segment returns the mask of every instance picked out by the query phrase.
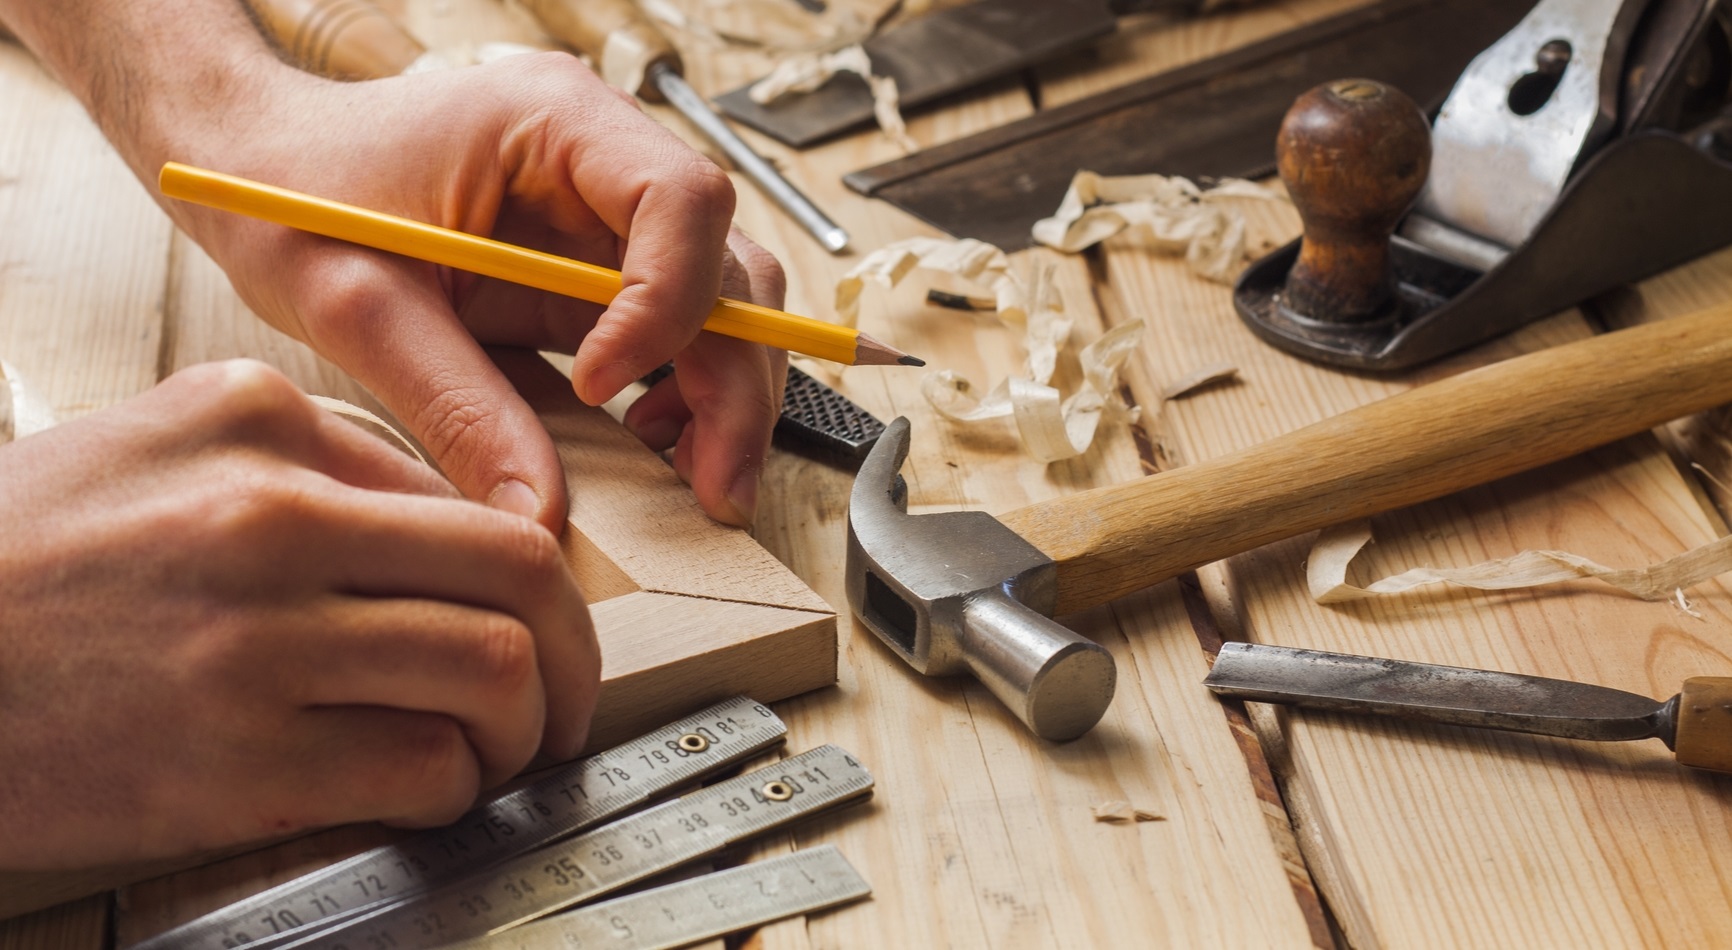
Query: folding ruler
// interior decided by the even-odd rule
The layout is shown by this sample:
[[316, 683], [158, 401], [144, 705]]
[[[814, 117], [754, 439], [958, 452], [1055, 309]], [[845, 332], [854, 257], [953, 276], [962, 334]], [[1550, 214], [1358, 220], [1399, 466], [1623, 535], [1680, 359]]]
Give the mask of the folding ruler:
[[867, 896], [870, 890], [835, 849], [817, 849], [710, 874], [551, 917], [547, 915], [602, 897], [811, 814], [870, 796], [874, 779], [865, 767], [841, 749], [826, 745], [627, 815], [640, 807], [783, 742], [787, 728], [767, 707], [738, 696], [605, 752], [574, 762], [472, 810], [456, 822], [362, 854], [260, 893], [134, 945], [130, 950], [330, 948], [334, 950], [412, 950], [472, 942], [476, 945], [640, 948], [677, 946]]

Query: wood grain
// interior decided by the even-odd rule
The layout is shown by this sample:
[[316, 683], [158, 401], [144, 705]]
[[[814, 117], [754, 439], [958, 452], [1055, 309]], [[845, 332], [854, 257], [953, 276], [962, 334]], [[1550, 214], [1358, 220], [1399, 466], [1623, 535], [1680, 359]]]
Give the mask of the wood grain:
[[1297, 534], [1428, 500], [1574, 454], [1732, 400], [1732, 307], [1723, 307], [1548, 349], [1477, 369], [1322, 419], [1310, 425], [1218, 457], [1125, 484], [1094, 489], [1004, 514], [1001, 520], [1059, 564], [1059, 613], [1083, 609], [1226, 556]]
[[[1657, 743], [1602, 747], [1319, 715], [1278, 716], [1286, 762], [1284, 793], [1296, 812], [1307, 859], [1349, 941], [1356, 946], [1688, 946], [1732, 928], [1724, 855], [1732, 841], [1732, 793], [1725, 779], [1680, 768]], [[1668, 606], [1580, 590], [1486, 593], [1434, 591], [1346, 608], [1320, 608], [1304, 593], [1304, 539], [1261, 549], [1228, 561], [1220, 585], [1231, 591], [1244, 635], [1261, 641], [1577, 679], [1664, 697], [1686, 676], [1722, 672], [1732, 663], [1727, 590], [1717, 583], [1689, 592], [1703, 621]], [[1321, 369], [1276, 352], [1255, 340], [1233, 315], [1226, 291], [1134, 250], [1108, 249], [1109, 312], [1161, 313], [1146, 352], [1150, 380], [1172, 380], [1195, 366], [1224, 360], [1238, 366], [1240, 382], [1167, 405], [1160, 420], [1170, 455], [1193, 463], [1216, 458], [1471, 364], [1580, 339], [1589, 330], [1570, 313], [1408, 378], [1384, 380]], [[1652, 438], [1642, 436], [1558, 465], [1373, 520], [1377, 543], [1360, 569], [1375, 577], [1420, 564], [1464, 564], [1529, 548], [1564, 549], [1620, 566], [1648, 563], [1713, 537], [1702, 510]]]

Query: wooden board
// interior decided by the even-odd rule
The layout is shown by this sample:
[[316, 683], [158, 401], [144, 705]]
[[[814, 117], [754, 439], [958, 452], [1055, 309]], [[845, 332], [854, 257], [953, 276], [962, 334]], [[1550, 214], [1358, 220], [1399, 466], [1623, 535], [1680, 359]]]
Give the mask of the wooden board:
[[[1328, 932], [1260, 753], [1243, 728], [1199, 686], [1207, 667], [1181, 587], [1174, 583], [1065, 621], [1106, 645], [1119, 663], [1119, 693], [1103, 724], [1079, 742], [1061, 746], [1035, 741], [985, 690], [969, 680], [920, 680], [864, 628], [847, 619], [841, 686], [777, 706], [791, 726], [791, 749], [829, 740], [859, 755], [878, 777], [878, 792], [868, 810], [806, 824], [746, 856], [833, 842], [875, 887], [872, 901], [763, 930], [752, 945], [772, 950], [824, 946], [1068, 947], [1073, 946], [1328, 946]], [[1019, 452], [1009, 422], [972, 429], [954, 427], [936, 416], [918, 394], [919, 376], [895, 369], [853, 368], [821, 376], [881, 417], [910, 416], [915, 437], [907, 465], [911, 510], [1011, 509], [1032, 501], [1138, 476], [1149, 462], [1131, 427], [1116, 422], [1082, 458], [1045, 467]], [[791, 308], [829, 317], [834, 281], [861, 256], [895, 239], [934, 233], [898, 210], [848, 192], [839, 181], [844, 172], [894, 157], [896, 148], [870, 132], [799, 153], [753, 134], [747, 137], [855, 236], [853, 254], [830, 257], [739, 179], [741, 225], [788, 264]], [[803, 460], [781, 455], [771, 461], [764, 496], [792, 500], [761, 511], [756, 535], [832, 602], [842, 602], [848, 477]], [[990, 318], [922, 306], [920, 280], [891, 294], [868, 288], [861, 325], [875, 336], [987, 386], [1023, 361], [1014, 336]], [[1028, 114], [1026, 91], [1006, 83], [948, 109], [911, 119], [909, 132], [924, 146]], [[1036, 253], [1017, 256], [1019, 271], [1041, 260], [1055, 265], [1079, 347], [1102, 332], [1086, 261]], [[718, 55], [689, 51], [688, 70], [701, 89], [732, 89], [764, 69], [748, 55]], [[1126, 826], [1096, 822], [1090, 807], [1116, 798], [1159, 812], [1167, 820]], [[1071, 360], [1061, 369], [1061, 386], [1075, 387], [1078, 371]]]
[[[1269, 734], [1311, 869], [1349, 943], [1355, 946], [1697, 946], [1731, 933], [1732, 779], [1680, 768], [1658, 742], [1597, 745], [1319, 714], [1276, 714]], [[1428, 591], [1371, 603], [1321, 607], [1310, 600], [1303, 581], [1308, 537], [1236, 557], [1209, 572], [1216, 603], [1239, 635], [1258, 641], [1524, 672], [1594, 682], [1664, 699], [1688, 677], [1732, 669], [1732, 591], [1720, 583], [1688, 592], [1698, 618], [1669, 603], [1646, 603], [1583, 584], [1548, 590], [1487, 593]], [[1233, 313], [1228, 288], [1189, 275], [1179, 263], [1124, 246], [1104, 251], [1105, 306], [1112, 319], [1157, 315], [1143, 359], [1153, 388], [1211, 362], [1235, 364], [1241, 380], [1165, 406], [1154, 425], [1175, 464], [1215, 457], [1437, 376], [1593, 332], [1575, 313], [1560, 315], [1474, 352], [1399, 378], [1383, 379], [1328, 370], [1278, 353], [1255, 339]], [[1422, 564], [1464, 564], [1534, 548], [1563, 549], [1623, 567], [1649, 563], [1714, 538], [1716, 525], [1653, 437], [1642, 437], [1517, 478], [1372, 520], [1377, 540], [1353, 575], [1360, 582]], [[1262, 221], [1262, 230], [1283, 240], [1297, 227], [1291, 212]]]

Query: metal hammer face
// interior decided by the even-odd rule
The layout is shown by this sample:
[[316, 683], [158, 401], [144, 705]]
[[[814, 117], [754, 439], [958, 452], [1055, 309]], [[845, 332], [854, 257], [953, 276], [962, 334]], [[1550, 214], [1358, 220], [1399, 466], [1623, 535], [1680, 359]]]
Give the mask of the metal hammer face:
[[1103, 716], [1115, 691], [1114, 659], [1105, 649], [1048, 618], [1056, 599], [1055, 562], [995, 518], [981, 511], [908, 515], [906, 484], [898, 472], [910, 449], [910, 424], [900, 417], [888, 426], [859, 470], [850, 500], [847, 592], [850, 605], [865, 625], [917, 671], [929, 675], [972, 673], [1040, 737], [1057, 741], [1076, 739]]

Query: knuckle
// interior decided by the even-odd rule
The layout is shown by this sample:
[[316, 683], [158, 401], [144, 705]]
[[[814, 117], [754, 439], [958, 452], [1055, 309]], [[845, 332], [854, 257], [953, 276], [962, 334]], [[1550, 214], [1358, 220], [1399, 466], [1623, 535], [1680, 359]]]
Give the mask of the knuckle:
[[298, 302], [308, 342], [317, 349], [327, 349], [335, 336], [364, 333], [370, 328], [385, 325], [384, 321], [370, 319], [391, 304], [386, 282], [380, 280], [377, 264], [363, 256], [345, 251], [318, 256], [298, 269], [293, 297]]
[[[270, 365], [254, 359], [239, 358], [199, 365], [182, 371], [176, 376], [216, 417], [210, 421], [222, 429], [242, 428], [250, 432], [267, 432], [300, 416], [308, 417], [302, 410], [312, 406], [299, 388], [282, 373]], [[268, 419], [274, 424], [265, 428], [258, 425]]]
[[497, 615], [478, 623], [470, 635], [468, 667], [478, 681], [506, 696], [516, 695], [534, 679], [537, 669], [534, 635], [523, 623], [505, 615]]
[[410, 803], [404, 823], [419, 825], [443, 825], [455, 820], [469, 808], [480, 790], [480, 773], [462, 728], [455, 720], [439, 715], [421, 715], [407, 725], [393, 749], [398, 760], [387, 774], [396, 779], [397, 788], [390, 790], [389, 799]]
[[683, 161], [675, 159], [675, 173], [659, 180], [656, 184], [676, 186], [707, 220], [726, 220], [732, 216], [736, 200], [736, 194], [732, 181], [723, 169], [702, 154], [689, 150]]
[[260, 466], [248, 466], [230, 474], [225, 490], [209, 500], [204, 519], [206, 529], [218, 538], [245, 541], [272, 536], [275, 529], [296, 523], [312, 512], [304, 489], [290, 484]]

